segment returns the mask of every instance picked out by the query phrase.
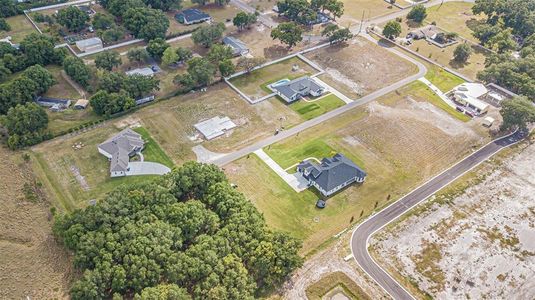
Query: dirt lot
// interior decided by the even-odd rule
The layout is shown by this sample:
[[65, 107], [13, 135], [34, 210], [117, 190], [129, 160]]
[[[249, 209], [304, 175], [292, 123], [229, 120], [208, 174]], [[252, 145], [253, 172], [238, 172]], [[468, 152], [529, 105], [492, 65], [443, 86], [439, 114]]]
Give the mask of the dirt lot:
[[407, 61], [402, 59], [391, 53], [381, 47], [361, 38], [353, 39], [350, 45], [343, 45], [324, 48], [307, 54], [306, 56], [317, 63], [325, 69], [326, 73], [319, 78], [338, 89], [348, 97], [357, 98], [398, 81], [417, 71], [416, 66]]
[[[394, 6], [392, 6], [386, 2], [382, 0], [343, 0], [345, 12], [341, 19], [342, 25], [347, 26], [349, 22], [349, 24], [355, 24], [359, 22], [363, 17], [364, 12], [364, 19], [367, 20], [371, 18], [380, 16], [399, 11], [400, 9]], [[396, 1], [403, 5], [403, 1]]]
[[413, 286], [438, 299], [533, 299], [535, 295], [535, 245], [534, 241], [535, 231], [535, 196], [535, 145], [522, 144], [515, 150], [506, 151], [514, 154], [504, 159], [502, 155], [471, 173], [463, 177], [446, 190], [435, 197], [432, 203], [419, 208], [416, 212], [377, 237], [372, 243], [375, 250], [390, 270], [400, 270], [402, 277], [409, 278]]
[[[39, 192], [29, 166], [20, 159], [20, 153], [14, 154], [10, 151], [0, 146], [0, 158], [3, 164], [0, 173], [0, 299], [25, 299], [29, 297], [33, 299], [67, 299], [68, 285], [72, 276], [71, 263], [69, 255], [62, 247], [55, 242], [51, 232], [51, 217], [48, 203]], [[32, 195], [27, 200], [26, 195]]]
[[288, 156], [296, 156], [296, 163], [305, 158], [293, 154], [306, 153], [301, 147], [312, 143], [333, 149], [346, 155], [361, 166], [369, 174], [363, 185], [354, 185], [330, 198], [326, 209], [320, 210], [314, 206], [318, 196], [311, 191], [296, 193], [281, 179], [256, 157], [244, 158], [225, 167], [226, 172], [233, 182], [238, 183], [238, 189], [246, 194], [264, 214], [268, 224], [281, 230], [287, 231], [304, 240], [303, 254], [310, 252], [348, 225], [351, 218], [356, 221], [367, 216], [377, 208], [389, 202], [389, 196], [395, 199], [437, 173], [470, 151], [470, 147], [484, 143], [488, 138], [475, 123], [459, 121], [425, 100], [428, 94], [416, 87], [410, 86], [384, 97], [379, 103], [375, 102], [365, 108], [353, 110], [335, 119], [321, 124], [273, 146], [288, 150]]

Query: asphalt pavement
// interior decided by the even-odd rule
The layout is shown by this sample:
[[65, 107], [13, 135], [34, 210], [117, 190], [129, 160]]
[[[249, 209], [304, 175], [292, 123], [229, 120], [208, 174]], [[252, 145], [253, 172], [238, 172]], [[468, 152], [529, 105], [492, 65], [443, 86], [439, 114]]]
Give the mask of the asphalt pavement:
[[412, 208], [478, 165], [491, 157], [502, 149], [520, 141], [528, 134], [523, 131], [516, 131], [515, 133], [496, 140], [486, 145], [435, 177], [368, 219], [357, 227], [353, 233], [351, 240], [351, 247], [353, 256], [362, 269], [380, 285], [392, 298], [403, 300], [414, 299], [412, 295], [408, 292], [384, 270], [375, 262], [368, 252], [369, 238], [376, 232], [408, 211]]

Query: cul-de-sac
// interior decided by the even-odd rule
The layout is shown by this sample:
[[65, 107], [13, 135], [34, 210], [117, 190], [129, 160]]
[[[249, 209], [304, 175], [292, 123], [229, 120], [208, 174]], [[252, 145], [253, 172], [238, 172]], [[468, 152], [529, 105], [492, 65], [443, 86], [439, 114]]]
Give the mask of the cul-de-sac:
[[502, 299], [534, 300], [535, 294], [535, 0], [0, 0], [0, 299], [147, 300], [241, 300]]

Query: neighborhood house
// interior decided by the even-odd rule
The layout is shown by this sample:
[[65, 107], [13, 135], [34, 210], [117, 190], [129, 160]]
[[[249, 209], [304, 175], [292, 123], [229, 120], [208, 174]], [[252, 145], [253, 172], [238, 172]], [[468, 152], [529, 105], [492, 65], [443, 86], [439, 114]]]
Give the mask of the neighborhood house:
[[308, 180], [309, 184], [313, 186], [320, 191], [322, 195], [327, 197], [335, 193], [341, 189], [355, 182], [363, 183], [367, 174], [358, 166], [345, 156], [339, 153], [338, 153], [331, 158], [322, 158], [320, 165], [312, 160], [306, 160], [300, 163], [297, 167], [297, 171], [302, 174], [304, 178]]
[[98, 151], [109, 159], [110, 163], [110, 173], [111, 177], [126, 176], [126, 172], [130, 170], [129, 166], [131, 157], [139, 153], [144, 147], [144, 143], [142, 136], [129, 128], [126, 129], [102, 143], [98, 145]]
[[35, 98], [35, 102], [41, 106], [46, 107], [47, 107], [52, 111], [60, 111], [68, 108], [71, 104], [71, 100], [67, 99], [54, 98], [41, 96], [37, 96], [39, 97]]
[[103, 44], [101, 39], [97, 37], [76, 41], [76, 47], [82, 52], [92, 52], [100, 50], [103, 48]]
[[270, 85], [269, 88], [287, 102], [290, 103], [298, 100], [304, 97], [309, 96], [318, 97], [324, 92], [324, 88], [315, 82], [311, 77], [305, 76], [291, 81], [287, 79], [279, 81], [275, 83]]
[[149, 67], [144, 67], [146, 68], [139, 68], [135, 69], [125, 72], [125, 74], [129, 76], [134, 75], [153, 76], [155, 73], [153, 69]]
[[197, 9], [187, 9], [175, 15], [175, 19], [180, 23], [187, 25], [189, 25], [203, 22], [210, 21], [211, 19], [210, 15], [201, 11]]
[[464, 83], [454, 88], [450, 94], [453, 98], [454, 101], [468, 109], [472, 111], [477, 115], [482, 114], [487, 112], [489, 105], [482, 100], [488, 93], [488, 89], [483, 84], [477, 83]]
[[232, 48], [233, 54], [235, 56], [241, 56], [245, 55], [249, 53], [249, 49], [247, 47], [245, 43], [238, 39], [230, 36], [228, 36], [223, 39], [223, 43], [231, 48]]
[[208, 140], [213, 139], [222, 135], [227, 131], [232, 129], [236, 127], [236, 124], [228, 117], [221, 117], [217, 116], [215, 117], [198, 123], [193, 126]]

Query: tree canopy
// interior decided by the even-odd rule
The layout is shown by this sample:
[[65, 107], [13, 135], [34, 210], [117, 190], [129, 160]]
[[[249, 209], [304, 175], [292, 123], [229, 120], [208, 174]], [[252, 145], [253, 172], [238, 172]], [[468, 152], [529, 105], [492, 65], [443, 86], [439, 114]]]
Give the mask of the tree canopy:
[[192, 35], [192, 39], [195, 44], [203, 46], [207, 48], [211, 47], [214, 43], [222, 38], [223, 33], [225, 29], [225, 23], [216, 23], [218, 24], [213, 24], [206, 26], [199, 27]]
[[397, 37], [401, 34], [401, 27], [400, 23], [394, 20], [390, 20], [392, 21], [387, 22], [383, 29], [382, 33], [385, 37], [389, 39], [393, 39]]
[[42, 107], [33, 102], [30, 102], [25, 104], [20, 104], [10, 108], [6, 115], [0, 118], [0, 123], [7, 129], [8, 137], [7, 145], [12, 149], [15, 149], [36, 144], [49, 137], [49, 135], [46, 131], [48, 123], [48, 116]]
[[95, 63], [96, 67], [102, 69], [110, 71], [115, 67], [118, 67], [122, 62], [120, 55], [120, 54], [114, 51], [105, 51], [97, 54], [95, 58]]
[[299, 25], [293, 22], [286, 22], [280, 24], [275, 28], [271, 31], [271, 35], [272, 39], [279, 39], [280, 41], [288, 46], [288, 48], [291, 48], [301, 41], [302, 41], [303, 37], [302, 38], [303, 31]]
[[531, 101], [527, 97], [523, 96], [519, 96], [512, 99], [504, 101], [501, 108], [500, 113], [503, 118], [502, 129], [513, 129], [518, 128], [522, 129], [526, 128], [527, 124], [535, 122], [535, 107]]
[[134, 299], [252, 299], [257, 293], [277, 286], [296, 268], [303, 263], [297, 252], [301, 246], [300, 242], [284, 233], [273, 232], [268, 229], [263, 218], [250, 201], [230, 186], [223, 172], [215, 166], [191, 162], [187, 162], [164, 177], [148, 183], [121, 186], [94, 205], [57, 218], [53, 231], [74, 254], [74, 265], [83, 272], [83, 276], [72, 285], [71, 299], [102, 299], [117, 295], [137, 294]]
[[63, 67], [66, 73], [75, 81], [84, 87], [87, 87], [91, 78], [91, 72], [88, 66], [84, 63], [82, 59], [72, 56], [67, 56], [63, 62]]
[[147, 51], [152, 57], [156, 59], [160, 59], [165, 51], [169, 46], [169, 44], [162, 38], [157, 38], [150, 41], [147, 46]]
[[109, 116], [113, 114], [121, 112], [135, 106], [135, 102], [133, 98], [129, 96], [127, 92], [123, 90], [117, 93], [109, 93], [105, 90], [101, 90], [96, 93], [90, 98], [90, 103], [93, 109], [97, 114], [102, 115]]
[[104, 72], [99, 78], [99, 88], [109, 93], [117, 93], [123, 90], [130, 97], [136, 99], [143, 97], [152, 92], [159, 89], [159, 80], [154, 77], [141, 75], [140, 74], [126, 75], [122, 73], [112, 72]]
[[125, 27], [133, 33], [137, 38], [141, 38], [149, 41], [156, 38], [164, 38], [169, 25], [169, 20], [161, 10], [144, 7], [136, 7], [134, 8], [129, 8], [123, 16], [124, 23]]
[[85, 28], [87, 20], [89, 22], [89, 16], [84, 12], [75, 6], [70, 6], [59, 10], [57, 14], [57, 19], [58, 23], [66, 27], [71, 31], [77, 32]]
[[466, 63], [471, 55], [473, 51], [471, 47], [468, 43], [462, 43], [455, 48], [454, 53], [454, 60], [457, 62], [462, 63]]
[[233, 19], [233, 24], [239, 29], [237, 30], [242, 30], [246, 28], [250, 28], [251, 25], [257, 22], [257, 14], [255, 13], [238, 12], [236, 16]]
[[407, 18], [414, 21], [418, 23], [421, 23], [427, 16], [427, 12], [425, 6], [421, 4], [417, 4], [419, 5], [413, 6], [413, 7], [409, 13], [408, 12]]

